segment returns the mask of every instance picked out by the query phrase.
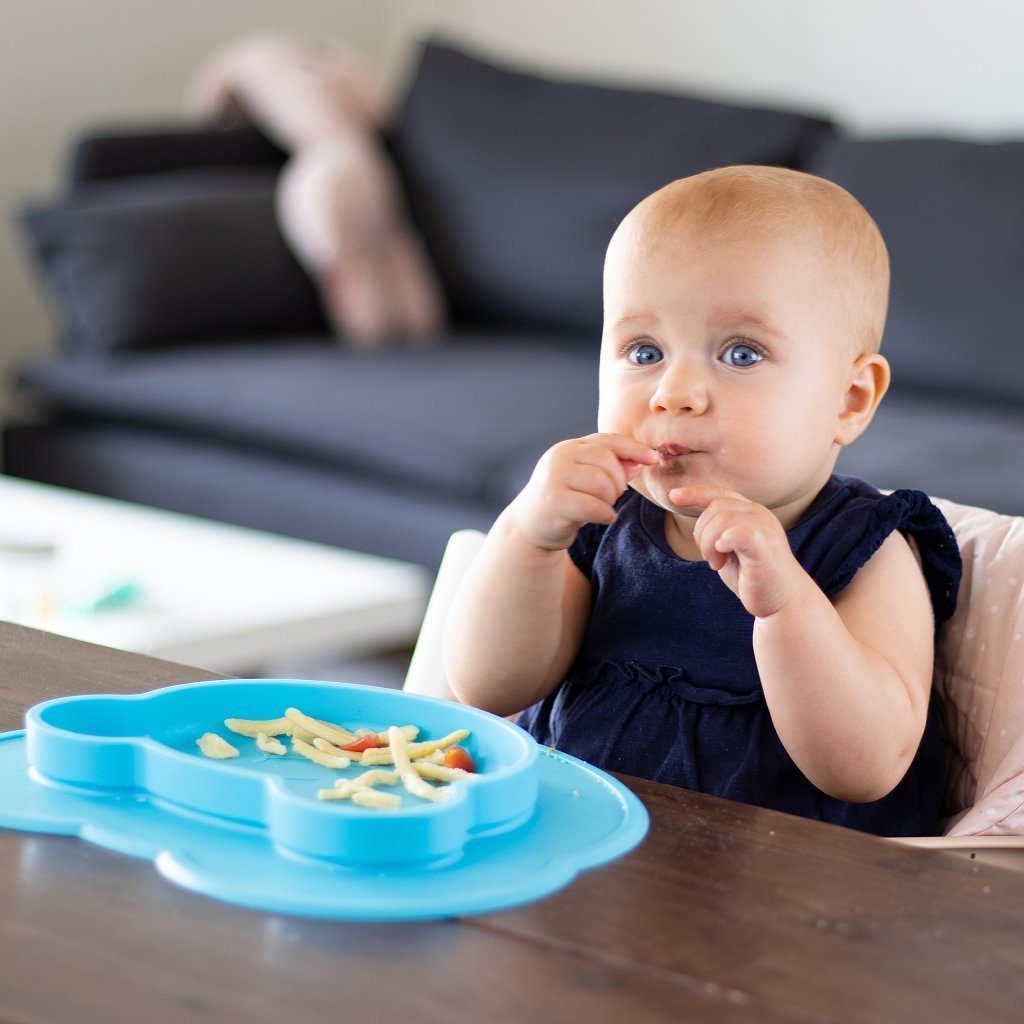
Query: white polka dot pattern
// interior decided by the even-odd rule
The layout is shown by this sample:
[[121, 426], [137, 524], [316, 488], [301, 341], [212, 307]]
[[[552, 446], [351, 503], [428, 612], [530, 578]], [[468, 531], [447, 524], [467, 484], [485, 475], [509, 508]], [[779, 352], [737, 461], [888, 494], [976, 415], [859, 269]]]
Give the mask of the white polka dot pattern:
[[952, 752], [946, 809], [952, 814], [946, 829], [948, 835], [1024, 834], [1024, 644], [1019, 643], [1024, 625], [1024, 598], [1020, 582], [1024, 577], [1024, 517], [1012, 517], [939, 499], [933, 499], [955, 531], [965, 568], [955, 614], [940, 630], [936, 654], [935, 687], [943, 702], [945, 727], [956, 749]]

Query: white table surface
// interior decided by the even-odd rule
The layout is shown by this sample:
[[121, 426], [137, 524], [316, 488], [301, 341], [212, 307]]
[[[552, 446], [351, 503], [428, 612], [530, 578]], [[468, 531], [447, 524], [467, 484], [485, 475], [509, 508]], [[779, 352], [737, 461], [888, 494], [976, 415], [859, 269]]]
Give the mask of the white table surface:
[[[229, 673], [249, 672], [263, 665], [291, 658], [357, 654], [397, 647], [416, 639], [432, 580], [423, 567], [0, 475], [0, 617], [87, 641]], [[140, 598], [123, 608], [85, 612], [87, 603], [120, 583], [138, 584]], [[51, 557], [14, 554], [11, 547], [37, 542], [56, 545]]]

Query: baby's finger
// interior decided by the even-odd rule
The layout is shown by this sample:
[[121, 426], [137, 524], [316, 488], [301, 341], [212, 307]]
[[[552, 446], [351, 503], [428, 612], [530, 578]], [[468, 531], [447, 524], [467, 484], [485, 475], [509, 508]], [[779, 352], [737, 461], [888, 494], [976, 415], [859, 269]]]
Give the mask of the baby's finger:
[[748, 508], [730, 499], [718, 500], [704, 512], [695, 524], [694, 537], [702, 555], [712, 568], [717, 571], [725, 564], [730, 548], [722, 548], [721, 538], [730, 531], [747, 525], [750, 521], [750, 512]]
[[615, 503], [625, 488], [625, 484], [619, 485], [619, 481], [606, 468], [596, 465], [578, 462], [567, 467], [562, 476], [563, 485], [573, 491], [591, 495], [600, 499], [610, 506]]
[[724, 554], [735, 553], [740, 560], [747, 565], [758, 565], [769, 561], [769, 541], [763, 529], [754, 523], [741, 523], [727, 528], [715, 541], [715, 550]]
[[625, 491], [628, 481], [627, 473], [623, 464], [611, 451], [604, 447], [596, 445], [581, 446], [574, 454], [574, 460], [577, 465], [595, 468], [605, 473], [614, 484], [617, 489], [616, 496]]
[[692, 484], [670, 489], [668, 494], [669, 502], [681, 508], [706, 509], [715, 499], [734, 499], [744, 502], [748, 502], [745, 496], [733, 490], [715, 485], [704, 485]]
[[586, 438], [588, 443], [608, 448], [620, 461], [634, 462], [646, 465], [655, 465], [660, 459], [658, 452], [654, 449], [632, 437], [625, 435], [610, 433], [597, 433]]
[[710, 539], [709, 543], [713, 545], [715, 539], [726, 526], [720, 518], [723, 514], [732, 515], [752, 514], [755, 506], [745, 500], [729, 498], [716, 498], [709, 506], [702, 511], [694, 525], [694, 540], [700, 547], [712, 523], [718, 521], [718, 530]]
[[731, 526], [734, 521], [727, 513], [721, 512], [708, 521], [701, 522], [703, 515], [697, 524], [703, 526], [699, 533], [695, 526], [694, 538], [702, 557], [714, 571], [720, 570], [725, 564], [727, 560], [727, 553], [719, 551], [717, 547], [717, 542], [720, 536]]
[[568, 496], [565, 509], [566, 514], [573, 523], [592, 523], [610, 525], [617, 519], [617, 514], [612, 504], [606, 502], [590, 493], [571, 491]]

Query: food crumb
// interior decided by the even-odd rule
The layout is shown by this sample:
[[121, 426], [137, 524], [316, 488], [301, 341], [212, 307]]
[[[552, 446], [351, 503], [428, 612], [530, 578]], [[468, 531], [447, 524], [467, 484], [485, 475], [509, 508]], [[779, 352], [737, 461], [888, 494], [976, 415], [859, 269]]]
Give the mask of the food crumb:
[[574, 798], [578, 798], [582, 795], [581, 794], [578, 790], [574, 790], [573, 792], [573, 796]]

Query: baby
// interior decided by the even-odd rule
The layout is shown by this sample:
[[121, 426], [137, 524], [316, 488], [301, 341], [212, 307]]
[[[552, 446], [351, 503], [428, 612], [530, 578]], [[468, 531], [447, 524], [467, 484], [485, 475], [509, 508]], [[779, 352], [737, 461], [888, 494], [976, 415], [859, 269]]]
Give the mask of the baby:
[[605, 768], [884, 835], [927, 835], [936, 832], [944, 773], [940, 733], [930, 701], [935, 630], [954, 609], [961, 564], [952, 530], [924, 493], [906, 489], [884, 496], [867, 483], [832, 473], [838, 454], [866, 429], [889, 384], [889, 366], [878, 352], [887, 310], [889, 272], [886, 248], [874, 221], [848, 192], [822, 178], [779, 168], [735, 165], [675, 181], [638, 204], [616, 229], [606, 256], [598, 433], [561, 442], [544, 454], [525, 488], [498, 518], [460, 590], [448, 621], [444, 658], [449, 685], [460, 700], [505, 716], [527, 708], [518, 720], [537, 740]]

